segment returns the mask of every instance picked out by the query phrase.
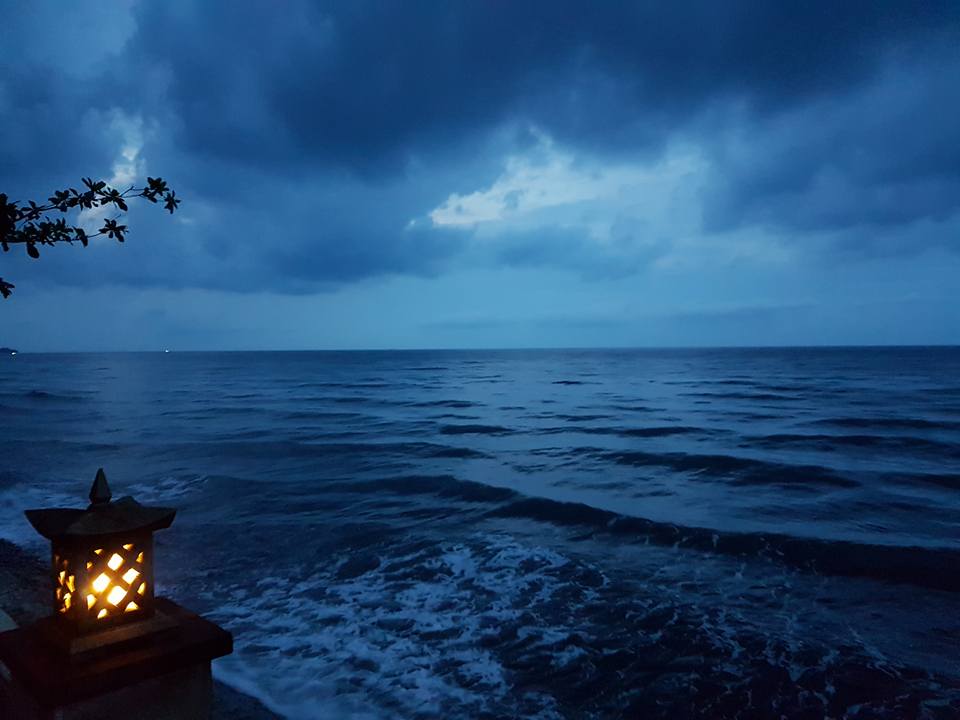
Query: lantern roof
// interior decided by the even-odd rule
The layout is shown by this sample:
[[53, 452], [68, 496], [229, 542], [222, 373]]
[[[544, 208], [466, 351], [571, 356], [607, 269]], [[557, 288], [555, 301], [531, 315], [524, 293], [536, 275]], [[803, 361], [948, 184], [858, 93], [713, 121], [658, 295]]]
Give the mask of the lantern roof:
[[151, 532], [169, 527], [176, 513], [174, 508], [143, 506], [129, 495], [111, 503], [111, 493], [102, 467], [97, 474], [90, 491], [91, 504], [85, 509], [62, 508], [34, 509], [24, 511], [27, 518], [39, 534], [49, 539], [70, 538], [91, 538], [120, 533]]

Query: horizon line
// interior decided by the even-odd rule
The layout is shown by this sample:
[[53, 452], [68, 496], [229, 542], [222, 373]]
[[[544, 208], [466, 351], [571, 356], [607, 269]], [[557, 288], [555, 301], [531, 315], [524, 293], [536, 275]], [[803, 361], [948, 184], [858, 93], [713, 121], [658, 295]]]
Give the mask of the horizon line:
[[34, 351], [11, 348], [18, 355], [116, 354], [254, 353], [374, 353], [427, 352], [526, 352], [569, 351], [651, 351], [674, 350], [754, 350], [857, 349], [917, 349], [936, 348], [945, 349], [960, 348], [960, 343], [927, 343], [919, 344], [875, 343], [871, 344], [802, 344], [758, 345], [661, 345], [639, 346], [535, 346], [513, 347], [438, 347], [404, 348], [300, 348], [274, 349], [265, 348], [253, 349], [236, 348], [204, 349], [183, 349], [169, 348], [110, 350], [44, 350]]

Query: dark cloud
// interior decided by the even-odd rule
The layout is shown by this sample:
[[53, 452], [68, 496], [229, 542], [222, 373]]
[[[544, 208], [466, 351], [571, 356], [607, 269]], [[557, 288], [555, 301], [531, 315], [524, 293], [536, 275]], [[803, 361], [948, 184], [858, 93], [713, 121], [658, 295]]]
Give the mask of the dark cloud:
[[748, 223], [767, 224], [800, 231], [834, 230], [868, 226], [879, 232], [922, 219], [944, 222], [960, 212], [960, 95], [956, 90], [960, 69], [960, 57], [928, 55], [887, 65], [874, 81], [848, 93], [804, 105], [765, 122], [739, 117], [731, 137], [717, 139], [715, 174], [706, 191], [706, 222], [709, 229], [726, 230]]
[[[951, 221], [960, 210], [960, 103], [955, 87], [960, 8], [955, 2], [664, 3], [482, 2], [288, 2], [281, 3], [145, 2], [134, 5], [132, 21], [116, 10], [117, 36], [111, 43], [109, 12], [90, 49], [99, 59], [87, 60], [81, 42], [62, 49], [71, 18], [18, 12], [19, 3], [5, 7], [7, 52], [0, 68], [0, 183], [33, 192], [46, 177], [54, 186], [81, 174], [108, 174], [118, 146], [110, 124], [117, 111], [145, 119], [143, 155], [150, 171], [166, 175], [187, 199], [184, 226], [139, 213], [127, 249], [50, 262], [47, 276], [63, 282], [112, 282], [299, 292], [387, 273], [438, 273], [464, 242], [466, 234], [431, 228], [421, 218], [453, 192], [468, 193], [493, 179], [502, 156], [535, 141], [526, 129], [535, 126], [572, 151], [616, 159], [658, 154], [677, 135], [703, 149], [714, 170], [703, 193], [708, 231], [760, 225], [799, 234]], [[638, 269], [658, 252], [642, 245], [634, 256], [601, 255], [584, 239], [559, 230], [520, 238], [498, 255], [508, 265], [567, 264], [604, 276]]]
[[141, 69], [159, 65], [169, 71], [166, 101], [180, 120], [183, 144], [192, 151], [253, 163], [336, 162], [377, 173], [395, 168], [397, 159], [453, 141], [470, 141], [476, 132], [508, 120], [529, 119], [569, 142], [626, 145], [650, 140], [719, 98], [741, 98], [758, 111], [774, 112], [855, 87], [873, 76], [893, 50], [902, 53], [941, 44], [947, 51], [956, 40], [958, 14], [955, 3], [731, 3], [699, 2], [674, 4], [549, 2], [449, 2], [430, 2], [266, 3], [223, 6], [217, 3], [146, 3], [141, 6], [137, 34], [129, 41], [126, 63]]
[[110, 114], [92, 107], [83, 83], [78, 84], [48, 68], [36, 66], [24, 67], [5, 62], [0, 68], [0, 177], [9, 196], [19, 198], [32, 193], [52, 190], [54, 186], [76, 178], [79, 168], [108, 166], [116, 152], [104, 127], [110, 123]]
[[[172, 217], [145, 203], [133, 205], [127, 219], [131, 230], [124, 246], [101, 239], [86, 249], [61, 247], [42, 249], [42, 262], [29, 261], [23, 253], [13, 253], [5, 259], [11, 276], [31, 282], [52, 282], [69, 285], [130, 284], [136, 286], [195, 287], [245, 291], [277, 290], [288, 293], [307, 293], [378, 275], [401, 274], [428, 276], [438, 273], [444, 260], [454, 255], [466, 240], [462, 232], [430, 228], [424, 222], [411, 224], [408, 208], [419, 206], [417, 186], [371, 188], [361, 184], [325, 178], [304, 184], [272, 182], [269, 189], [236, 187], [231, 202], [205, 203], [199, 198]], [[190, 184], [181, 189], [190, 197]]]

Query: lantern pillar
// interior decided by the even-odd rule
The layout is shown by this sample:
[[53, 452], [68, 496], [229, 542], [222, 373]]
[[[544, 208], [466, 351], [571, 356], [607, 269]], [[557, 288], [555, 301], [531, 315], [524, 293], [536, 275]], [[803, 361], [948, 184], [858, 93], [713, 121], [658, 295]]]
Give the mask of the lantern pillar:
[[166, 599], [157, 598], [158, 608], [174, 621], [176, 627], [131, 643], [122, 643], [95, 653], [72, 657], [47, 641], [42, 622], [0, 634], [0, 716], [5, 720], [79, 720], [136, 718], [140, 720], [209, 720], [212, 706], [211, 660], [232, 652], [232, 636], [220, 627]]

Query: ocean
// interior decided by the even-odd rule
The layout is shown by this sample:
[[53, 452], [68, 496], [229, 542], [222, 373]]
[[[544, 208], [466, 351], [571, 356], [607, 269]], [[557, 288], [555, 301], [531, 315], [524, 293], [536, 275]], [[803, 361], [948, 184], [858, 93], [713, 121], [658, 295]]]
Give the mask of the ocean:
[[104, 467], [115, 495], [179, 508], [173, 527], [156, 535], [158, 591], [223, 624], [235, 634], [235, 653], [215, 663], [215, 675], [291, 718], [955, 718], [960, 710], [960, 348], [798, 348], [790, 349], [33, 354], [0, 357], [0, 535], [44, 555], [46, 548], [21, 515], [27, 507], [82, 506], [97, 468]]

